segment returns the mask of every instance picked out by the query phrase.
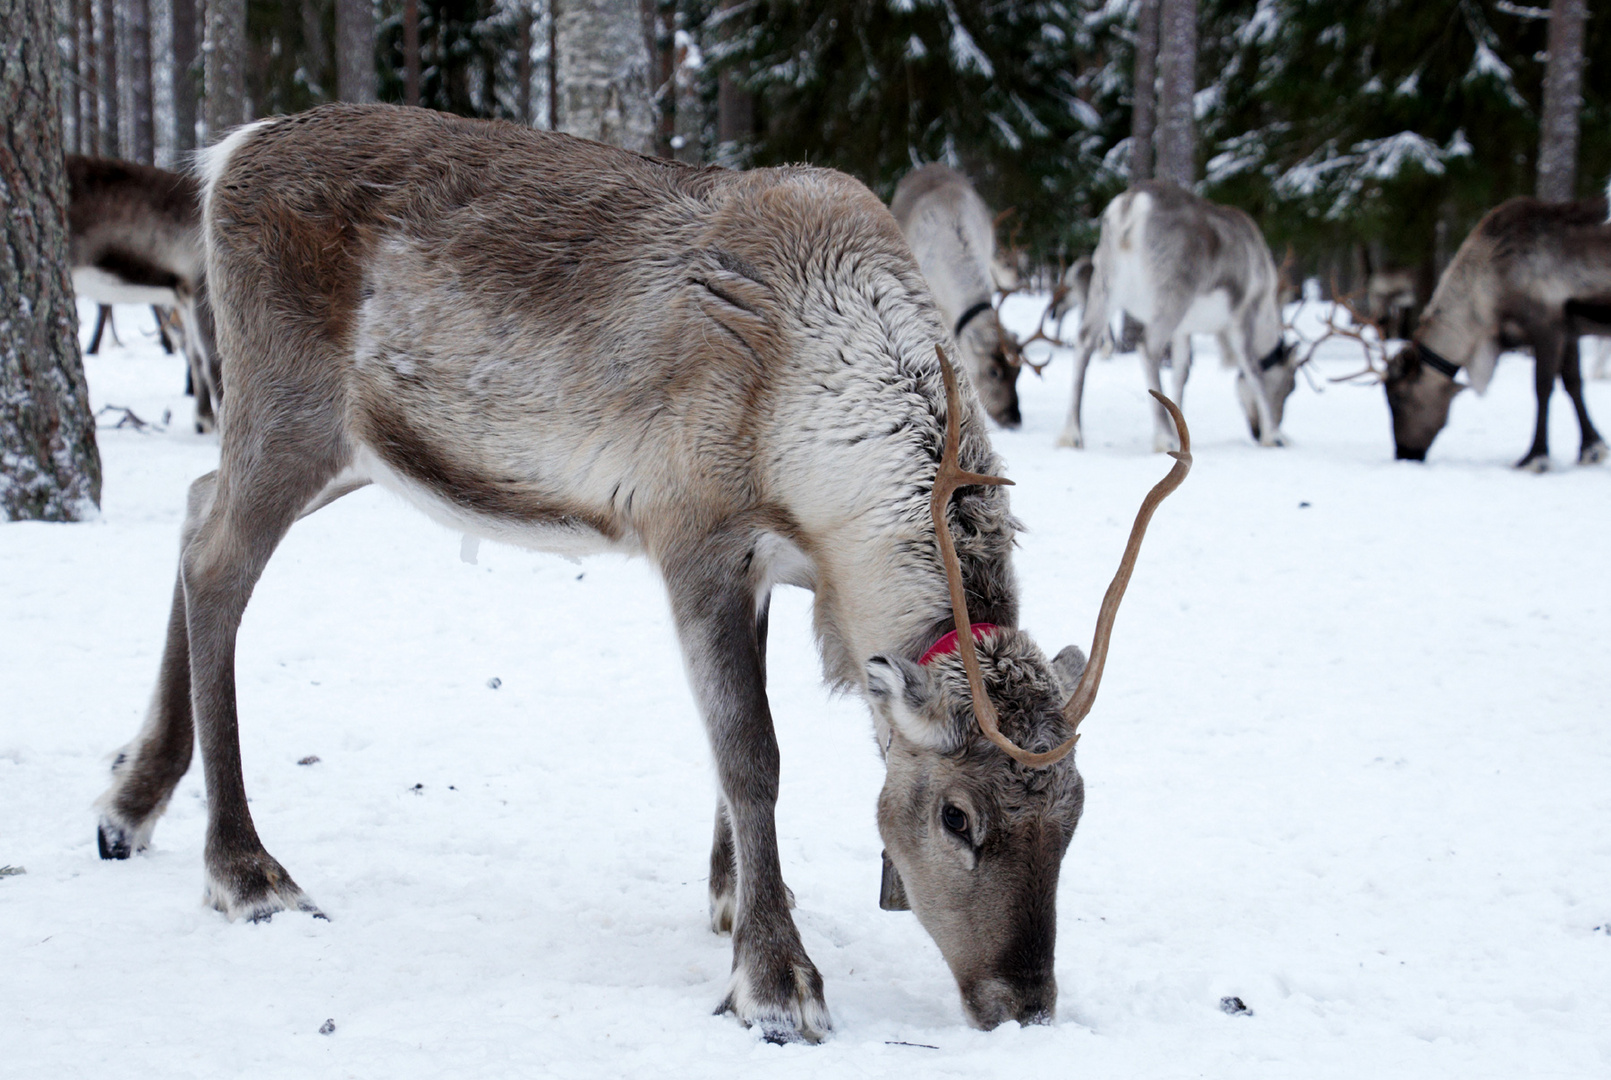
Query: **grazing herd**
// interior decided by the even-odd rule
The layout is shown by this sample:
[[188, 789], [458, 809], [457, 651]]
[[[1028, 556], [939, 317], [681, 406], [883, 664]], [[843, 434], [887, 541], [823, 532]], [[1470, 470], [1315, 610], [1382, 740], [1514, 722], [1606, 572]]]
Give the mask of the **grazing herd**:
[[[1146, 377], [1157, 403], [1155, 445], [1177, 461], [1144, 501], [1087, 655], [1072, 645], [1050, 658], [1019, 628], [1013, 518], [981, 408], [1003, 427], [1020, 423], [1015, 383], [1027, 353], [999, 321], [995, 220], [965, 177], [940, 165], [914, 171], [887, 208], [849, 176], [806, 166], [736, 172], [651, 159], [559, 134], [390, 106], [330, 106], [241, 127], [203, 154], [200, 183], [82, 160], [73, 164], [73, 262], [84, 294], [175, 304], [184, 314], [201, 409], [226, 387], [218, 469], [191, 485], [164, 653], [145, 725], [117, 757], [99, 808], [98, 851], [113, 860], [144, 849], [199, 740], [208, 795], [205, 872], [207, 902], [231, 918], [320, 911], [257, 837], [242, 776], [235, 688], [236, 632], [255, 584], [293, 522], [362, 487], [378, 483], [460, 532], [571, 555], [614, 550], [647, 557], [664, 581], [690, 681], [715, 757], [718, 788], [709, 895], [712, 929], [732, 934], [732, 973], [723, 1007], [773, 1040], [819, 1040], [831, 1027], [822, 982], [791, 917], [774, 822], [780, 766], [764, 675], [770, 593], [780, 583], [810, 588], [825, 680], [864, 697], [887, 773], [876, 815], [885, 850], [882, 906], [913, 911], [940, 949], [974, 1025], [1048, 1022], [1055, 1012], [1056, 882], [1084, 803], [1073, 747], [1099, 687], [1114, 619], [1150, 516], [1190, 469], [1190, 438], [1180, 408], [1195, 333], [1216, 334], [1255, 439], [1276, 447], [1299, 359], [1282, 331], [1276, 264], [1251, 218], [1163, 184], [1142, 184], [1107, 207], [1096, 255], [1067, 281], [1083, 294], [1073, 403], [1060, 443], [1077, 448], [1083, 368], [1121, 312], [1139, 323]], [[1449, 268], [1414, 339], [1383, 369], [1400, 457], [1422, 457], [1445, 417], [1460, 366], [1480, 391], [1501, 345], [1526, 340], [1537, 353], [1541, 393], [1559, 372], [1578, 405], [1587, 462], [1606, 452], [1582, 408], [1573, 331], [1611, 320], [1605, 200], [1564, 208], [1509, 203], [1484, 220]], [[1159, 382], [1166, 349], [1175, 368], [1172, 399]]]

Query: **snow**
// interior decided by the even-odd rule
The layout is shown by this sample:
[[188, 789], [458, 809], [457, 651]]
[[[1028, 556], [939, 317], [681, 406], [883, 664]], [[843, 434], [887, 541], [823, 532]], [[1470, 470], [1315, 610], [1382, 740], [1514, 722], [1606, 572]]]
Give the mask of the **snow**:
[[[1531, 363], [1508, 358], [1485, 399], [1462, 394], [1426, 465], [1394, 462], [1380, 389], [1301, 383], [1285, 414], [1291, 448], [1265, 451], [1250, 443], [1227, 372], [1204, 356], [1186, 394], [1197, 465], [1155, 519], [1120, 618], [1103, 689], [1078, 750], [1088, 804], [1060, 884], [1057, 1024], [984, 1033], [965, 1027], [952, 977], [911, 914], [879, 911], [878, 762], [864, 705], [821, 689], [804, 592], [783, 589], [774, 602], [768, 671], [784, 766], [778, 835], [805, 945], [822, 970], [838, 1030], [825, 1045], [773, 1047], [712, 1010], [725, 991], [731, 945], [707, 930], [705, 882], [715, 784], [657, 581], [644, 563], [604, 557], [579, 564], [490, 544], [464, 563], [460, 540], [375, 488], [353, 494], [296, 526], [265, 573], [240, 634], [238, 669], [245, 776], [259, 833], [332, 921], [282, 914], [266, 925], [231, 924], [200, 904], [204, 803], [198, 768], [184, 778], [147, 854], [121, 863], [97, 859], [92, 806], [112, 755], [138, 728], [157, 667], [186, 483], [214, 465], [216, 441], [191, 433], [181, 363], [138, 337], [150, 315], [123, 308], [118, 327], [131, 346], [87, 359], [93, 398], [176, 420], [164, 431], [102, 428], [105, 504], [96, 523], [0, 527], [0, 863], [27, 869], [0, 879], [0, 1077], [747, 1077], [892, 1076], [1605, 1077], [1611, 1062], [1611, 739], [1607, 739], [1608, 470], [1570, 466], [1576, 426], [1559, 398], [1551, 427], [1558, 468], [1541, 478], [1510, 470], [1532, 431]], [[1069, 364], [1022, 379], [1024, 429], [994, 435], [1016, 481], [1024, 623], [1048, 649], [1085, 642], [1141, 494], [1162, 473], [1136, 360], [1091, 363], [1083, 452], [1052, 449], [1068, 396]], [[1329, 342], [1316, 365], [1325, 376], [1359, 367], [1346, 342]], [[1590, 409], [1611, 420], [1611, 383], [1589, 383]], [[1018, 297], [1009, 321], [1033, 321], [1034, 299]], [[1235, 995], [1252, 1015], [1220, 1010]]]

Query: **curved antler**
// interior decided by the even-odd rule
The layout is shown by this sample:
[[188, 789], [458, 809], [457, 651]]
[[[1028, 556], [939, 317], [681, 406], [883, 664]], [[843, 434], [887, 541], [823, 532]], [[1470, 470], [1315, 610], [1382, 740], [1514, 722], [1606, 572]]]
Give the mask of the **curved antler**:
[[1177, 460], [1170, 472], [1151, 489], [1139, 509], [1120, 565], [1104, 596], [1088, 662], [1077, 687], [1063, 709], [1064, 717], [1076, 731], [1060, 751], [1067, 752], [1078, 739], [1078, 725], [1090, 711], [1098, 691], [1117, 611], [1131, 577], [1145, 531], [1158, 505], [1182, 483], [1192, 464], [1189, 430], [1178, 407], [1160, 392], [1150, 391], [1171, 415], [1179, 436], [1181, 449], [1169, 454]]

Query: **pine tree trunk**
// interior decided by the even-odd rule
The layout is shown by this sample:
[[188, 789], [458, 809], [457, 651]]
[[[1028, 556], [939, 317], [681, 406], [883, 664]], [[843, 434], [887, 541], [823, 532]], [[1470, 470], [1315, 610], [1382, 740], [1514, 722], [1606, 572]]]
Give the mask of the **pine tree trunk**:
[[416, 106], [420, 105], [420, 80], [421, 74], [419, 24], [419, 0], [404, 0], [403, 11], [403, 40], [405, 79], [405, 105]]
[[643, 153], [654, 153], [655, 126], [649, 84], [649, 59], [638, 0], [571, 0], [562, 7], [556, 19], [560, 130]]
[[1137, 17], [1129, 178], [1131, 187], [1153, 177], [1153, 145], [1156, 123], [1157, 92], [1156, 88], [1159, 39], [1160, 0], [1140, 0]]
[[0, 513], [8, 520], [74, 521], [94, 514], [100, 498], [101, 467], [77, 337], [77, 318], [67, 265], [66, 186], [59, 106], [62, 66], [56, 39], [56, 0], [0, 0], [0, 190], [5, 190], [4, 241], [0, 246], [0, 296], [7, 300], [0, 318]]
[[115, 0], [98, 0], [97, 22], [100, 30], [99, 57], [100, 61], [99, 84], [102, 98], [100, 107], [101, 125], [100, 152], [102, 156], [115, 158], [121, 156], [120, 123], [120, 91]]
[[1193, 105], [1197, 43], [1197, 0], [1162, 0], [1160, 7], [1159, 55], [1160, 92], [1158, 104], [1156, 177], [1189, 189], [1195, 180], [1195, 147]]
[[212, 144], [246, 119], [244, 69], [246, 57], [246, 0], [205, 0], [204, 99], [206, 119], [207, 142]]
[[99, 65], [95, 15], [95, 0], [79, 0], [80, 39], [81, 43], [79, 72], [81, 83], [81, 127], [79, 133], [79, 152], [88, 156], [98, 155], [100, 150], [99, 89]]
[[127, 0], [129, 78], [131, 93], [131, 153], [134, 160], [146, 164], [154, 164], [155, 141], [151, 57], [151, 23], [150, 0]]
[[517, 46], [518, 52], [516, 68], [517, 80], [517, 94], [516, 107], [520, 124], [531, 125], [532, 44], [533, 13], [530, 0], [522, 0], [518, 22]]
[[[731, 166], [741, 165], [749, 144], [755, 135], [755, 114], [753, 94], [743, 86], [737, 73], [725, 67], [718, 77], [717, 112], [717, 159], [719, 163]], [[743, 29], [741, 9], [745, 6], [747, 0], [722, 0], [721, 7], [726, 16], [723, 23], [723, 36], [729, 39], [739, 36]]]
[[1547, 41], [1548, 57], [1544, 82], [1536, 194], [1538, 198], [1549, 201], [1571, 200], [1575, 194], [1582, 88], [1584, 29], [1587, 13], [1586, 0], [1552, 0]]
[[328, 97], [334, 76], [332, 72], [333, 60], [325, 33], [324, 18], [327, 6], [322, 0], [300, 0], [300, 16], [310, 89], [317, 97]]
[[677, 133], [677, 91], [675, 79], [675, 32], [676, 0], [641, 0], [651, 58], [651, 94], [655, 115], [656, 127], [654, 152], [659, 156], [669, 158], [674, 156], [673, 141]]
[[346, 102], [369, 103], [377, 100], [378, 78], [375, 57], [375, 16], [371, 0], [336, 0], [336, 58], [338, 99]]
[[174, 141], [176, 158], [196, 148], [196, 127], [198, 116], [198, 104], [196, 63], [198, 52], [198, 21], [197, 0], [170, 0], [172, 26], [174, 118]]
[[[64, 59], [64, 71], [71, 73], [74, 78], [64, 78], [62, 99], [64, 131], [63, 146], [70, 152], [76, 148], [82, 132], [80, 102], [77, 75], [80, 68], [81, 49], [77, 0], [66, 0], [59, 14], [68, 32], [67, 46], [70, 52]], [[70, 126], [71, 134], [66, 131]]]

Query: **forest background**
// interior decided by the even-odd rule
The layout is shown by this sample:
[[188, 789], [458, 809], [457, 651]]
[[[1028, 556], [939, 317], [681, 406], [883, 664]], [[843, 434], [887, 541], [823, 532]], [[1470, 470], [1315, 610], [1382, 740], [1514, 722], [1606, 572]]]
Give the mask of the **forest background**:
[[[68, 148], [173, 166], [213, 128], [339, 99], [394, 101], [572, 131], [697, 164], [764, 165], [803, 161], [845, 169], [887, 199], [902, 174], [924, 161], [947, 161], [970, 175], [992, 207], [1010, 211], [1001, 232], [1034, 268], [1054, 269], [1093, 247], [1097, 214], [1154, 156], [1134, 154], [1137, 110], [1167, 109], [1171, 78], [1186, 80], [1186, 169], [1200, 194], [1250, 211], [1280, 258], [1290, 248], [1298, 271], [1353, 289], [1372, 268], [1414, 268], [1422, 296], [1476, 219], [1508, 196], [1534, 193], [1541, 155], [1550, 10], [1499, 0], [1161, 0], [1141, 0], [171, 0], [57, 0], [64, 65], [63, 115]], [[1611, 169], [1611, 19], [1588, 17], [1583, 0], [1556, 0], [1579, 14], [1577, 130], [1565, 189], [1582, 197], [1602, 190]], [[1168, 57], [1187, 51], [1184, 73]]]

